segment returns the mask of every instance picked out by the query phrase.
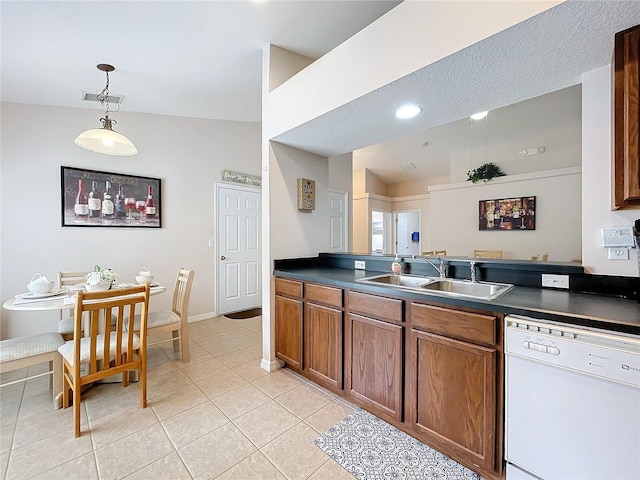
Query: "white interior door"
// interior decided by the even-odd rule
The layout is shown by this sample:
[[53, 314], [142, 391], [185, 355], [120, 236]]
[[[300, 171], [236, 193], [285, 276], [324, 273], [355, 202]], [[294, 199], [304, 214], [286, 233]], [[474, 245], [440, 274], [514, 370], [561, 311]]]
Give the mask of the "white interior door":
[[404, 212], [394, 212], [395, 226], [395, 230], [394, 234], [395, 240], [395, 253], [402, 255], [420, 255], [421, 251], [420, 244], [420, 211], [408, 211]]
[[254, 308], [261, 305], [260, 264], [260, 229], [261, 191], [256, 188], [240, 186], [216, 185], [217, 193], [216, 217], [217, 221], [217, 311], [221, 314]]
[[348, 193], [335, 190], [329, 190], [329, 207], [330, 223], [329, 221], [330, 246], [329, 251], [334, 252], [346, 252], [348, 243]]

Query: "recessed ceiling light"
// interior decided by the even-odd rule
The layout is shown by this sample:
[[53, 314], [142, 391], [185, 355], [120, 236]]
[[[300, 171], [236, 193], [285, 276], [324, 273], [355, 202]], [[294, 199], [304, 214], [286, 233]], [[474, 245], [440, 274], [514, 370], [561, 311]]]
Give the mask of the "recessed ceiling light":
[[488, 112], [489, 111], [483, 111], [471, 115], [470, 118], [472, 120], [479, 120], [483, 119], [487, 116]]
[[407, 119], [412, 118], [418, 115], [422, 111], [422, 107], [414, 104], [407, 104], [402, 106], [396, 110], [396, 117], [400, 119]]
[[426, 141], [422, 141], [420, 145], [423, 147], [428, 147], [426, 146], [430, 145], [430, 142]]

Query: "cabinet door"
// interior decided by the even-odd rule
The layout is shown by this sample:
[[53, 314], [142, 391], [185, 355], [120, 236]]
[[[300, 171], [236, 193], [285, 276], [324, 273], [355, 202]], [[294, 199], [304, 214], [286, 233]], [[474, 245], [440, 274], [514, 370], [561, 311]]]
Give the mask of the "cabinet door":
[[615, 39], [614, 64], [615, 71], [614, 82], [614, 147], [615, 152], [614, 167], [614, 199], [616, 208], [632, 207], [636, 208], [640, 207], [640, 105], [640, 25], [616, 34]]
[[335, 390], [343, 390], [343, 316], [342, 311], [313, 304], [306, 303], [304, 326], [305, 332], [305, 369], [309, 378], [326, 387]]
[[403, 327], [385, 322], [355, 315], [349, 315], [351, 330], [351, 343], [350, 347], [351, 359], [351, 384], [350, 393], [374, 412], [379, 411], [382, 415], [386, 415], [398, 420], [402, 420], [403, 382], [402, 360], [403, 356], [402, 345]]
[[275, 298], [275, 342], [276, 356], [295, 369], [302, 370], [303, 366], [303, 354], [302, 350], [303, 342], [302, 338], [303, 332], [303, 305], [301, 300], [296, 300], [276, 295]]
[[412, 360], [411, 397], [411, 421], [418, 434], [428, 443], [465, 463], [492, 471], [495, 467], [496, 403], [496, 349], [484, 347], [412, 329], [410, 336], [411, 342], [409, 347]]

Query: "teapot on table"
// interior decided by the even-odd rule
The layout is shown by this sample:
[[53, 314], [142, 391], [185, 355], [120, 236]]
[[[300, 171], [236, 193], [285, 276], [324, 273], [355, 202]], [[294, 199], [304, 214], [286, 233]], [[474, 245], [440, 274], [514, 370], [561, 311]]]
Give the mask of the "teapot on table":
[[54, 281], [48, 281], [46, 277], [41, 275], [39, 272], [33, 275], [31, 281], [27, 285], [28, 290], [34, 294], [45, 294], [50, 292], [54, 286]]

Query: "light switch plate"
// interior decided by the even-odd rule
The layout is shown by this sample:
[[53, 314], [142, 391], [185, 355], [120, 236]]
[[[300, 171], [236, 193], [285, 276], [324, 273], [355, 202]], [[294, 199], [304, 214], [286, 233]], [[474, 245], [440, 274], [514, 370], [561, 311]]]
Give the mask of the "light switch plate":
[[356, 259], [354, 267], [356, 269], [365, 269], [365, 261], [357, 261]]
[[542, 287], [548, 287], [568, 289], [569, 287], [569, 276], [567, 275], [546, 274], [542, 274]]

